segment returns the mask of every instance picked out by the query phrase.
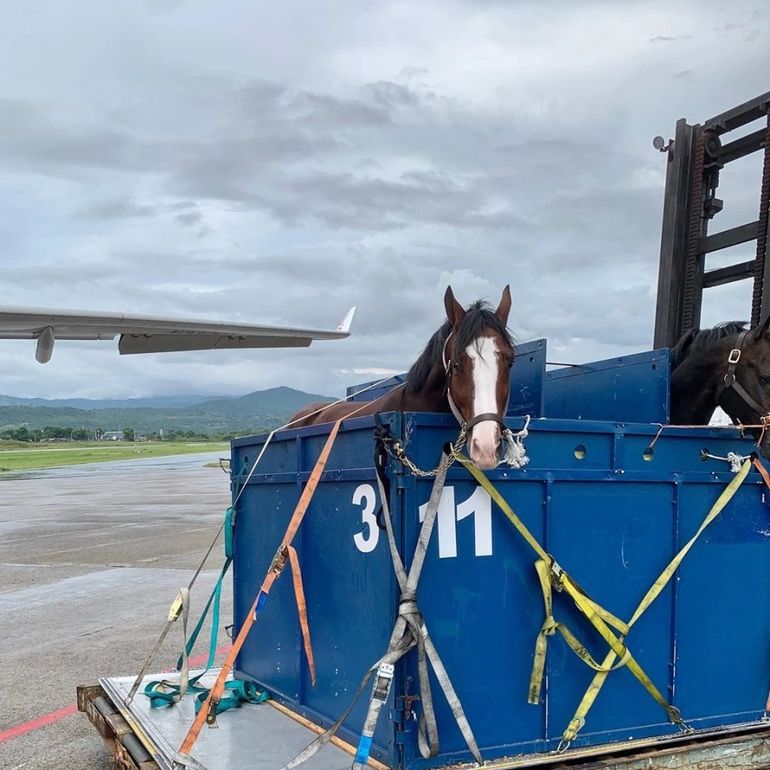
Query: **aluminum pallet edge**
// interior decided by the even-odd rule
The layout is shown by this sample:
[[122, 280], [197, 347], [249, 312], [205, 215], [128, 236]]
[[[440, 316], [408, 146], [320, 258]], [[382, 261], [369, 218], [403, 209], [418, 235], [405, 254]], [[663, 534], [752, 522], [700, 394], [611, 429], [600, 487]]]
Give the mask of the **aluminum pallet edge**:
[[[770, 724], [723, 732], [701, 733], [695, 738], [686, 736], [663, 740], [652, 746], [647, 742], [642, 745], [626, 744], [609, 747], [598, 747], [572, 752], [569, 758], [559, 755], [523, 760], [502, 759], [486, 764], [484, 770], [524, 770], [531, 767], [546, 770], [557, 767], [579, 770], [718, 770], [729, 767], [733, 770], [753, 770], [770, 766]], [[126, 719], [124, 706], [100, 684], [78, 686], [77, 703], [79, 711], [85, 714], [101, 737], [115, 765], [124, 770], [159, 770], [160, 765], [151, 757], [158, 756], [159, 748], [130, 716]], [[223, 745], [230, 733], [208, 729], [200, 739], [212, 743], [223, 758], [244, 747]], [[249, 744], [255, 746], [272, 743], [274, 749], [281, 749], [274, 734], [251, 730]], [[279, 770], [278, 766], [261, 760], [257, 753], [247, 752], [251, 770]], [[221, 719], [242, 718], [253, 728], [258, 723], [249, 716], [250, 708], [267, 708], [263, 704], [222, 715]], [[236, 770], [236, 765], [225, 760], [223, 764], [210, 766], [208, 770]], [[283, 713], [282, 718], [291, 723], [294, 717]], [[314, 735], [305, 727], [307, 741]], [[337, 765], [344, 767], [338, 754]]]

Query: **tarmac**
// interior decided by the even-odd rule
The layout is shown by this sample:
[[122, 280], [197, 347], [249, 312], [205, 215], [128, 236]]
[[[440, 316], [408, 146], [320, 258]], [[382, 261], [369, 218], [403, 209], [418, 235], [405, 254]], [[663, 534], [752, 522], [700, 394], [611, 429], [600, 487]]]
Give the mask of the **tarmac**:
[[[85, 716], [74, 710], [77, 684], [95, 684], [100, 677], [136, 674], [163, 627], [169, 607], [179, 587], [187, 584], [217, 531], [230, 498], [229, 477], [219, 469], [203, 467], [217, 456], [211, 454], [93, 464], [30, 472], [0, 474], [0, 713], [0, 768], [106, 770], [113, 767], [98, 734]], [[195, 587], [192, 610], [194, 618], [213, 585], [223, 559], [220, 539]], [[172, 668], [181, 645], [181, 629], [172, 629], [157, 658], [155, 671]], [[222, 618], [231, 616], [232, 598], [228, 580], [222, 600]], [[220, 648], [230, 643], [222, 633]]]

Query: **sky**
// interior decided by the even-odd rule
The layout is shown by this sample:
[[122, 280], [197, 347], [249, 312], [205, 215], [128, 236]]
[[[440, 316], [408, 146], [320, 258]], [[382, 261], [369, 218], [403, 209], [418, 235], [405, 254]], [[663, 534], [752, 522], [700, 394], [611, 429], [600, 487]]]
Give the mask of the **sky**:
[[[406, 370], [444, 318], [443, 295], [448, 284], [463, 305], [483, 297], [496, 304], [506, 283], [514, 298], [509, 325], [518, 341], [546, 337], [551, 360], [583, 362], [651, 349], [666, 161], [650, 144], [655, 134], [671, 137], [678, 117], [697, 123], [770, 89], [770, 4], [763, 0], [642, 2], [453, 0], [355, 2], [152, 0], [5, 3], [0, 36], [0, 280], [2, 305], [65, 308], [333, 328], [351, 305], [358, 308], [351, 338], [298, 350], [225, 351], [118, 357], [115, 343], [59, 342], [49, 365], [36, 364], [31, 341], [0, 341], [0, 394], [47, 397], [125, 397], [183, 393], [238, 394], [280, 385], [337, 396], [347, 385]], [[713, 223], [713, 232], [757, 218], [761, 158], [756, 154], [725, 170], [719, 192], [728, 204]], [[748, 317], [751, 286], [744, 282], [706, 291], [703, 323]], [[753, 243], [720, 255], [706, 267], [753, 258]]]

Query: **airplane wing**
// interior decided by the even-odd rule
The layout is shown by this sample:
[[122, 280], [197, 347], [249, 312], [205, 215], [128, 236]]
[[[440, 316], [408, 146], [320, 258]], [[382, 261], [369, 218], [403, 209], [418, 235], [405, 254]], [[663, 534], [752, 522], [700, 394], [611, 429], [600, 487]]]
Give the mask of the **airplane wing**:
[[330, 340], [348, 338], [355, 308], [351, 309], [335, 330], [329, 330], [249, 324], [232, 324], [216, 321], [137, 316], [119, 313], [104, 313], [74, 310], [62, 310], [0, 307], [0, 339], [31, 339], [37, 341], [35, 357], [42, 364], [50, 360], [55, 340], [111, 340], [119, 336], [118, 347], [120, 354], [127, 354], [224, 349], [307, 347], [315, 340]]

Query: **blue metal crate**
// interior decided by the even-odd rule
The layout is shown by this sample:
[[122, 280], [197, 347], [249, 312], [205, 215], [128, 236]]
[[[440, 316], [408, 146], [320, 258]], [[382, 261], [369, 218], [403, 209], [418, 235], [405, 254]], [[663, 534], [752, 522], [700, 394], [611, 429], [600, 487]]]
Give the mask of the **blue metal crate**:
[[[659, 428], [655, 425], [535, 419], [526, 443], [531, 463], [523, 470], [498, 469], [488, 474], [531, 531], [587, 591], [611, 612], [626, 619], [664, 566], [689, 537], [732, 476], [724, 462], [700, 460], [700, 451], [748, 453], [753, 446], [733, 429], [667, 430], [647, 452]], [[550, 641], [543, 704], [527, 705], [527, 690], [535, 639], [543, 619], [542, 598], [533, 566], [534, 554], [463, 468], [455, 466], [449, 472], [440, 514], [429, 548], [418, 596], [425, 620], [460, 697], [485, 758], [553, 751], [593, 675], [556, 636]], [[326, 726], [346, 709], [365, 670], [386, 651], [399, 597], [385, 537], [373, 521], [378, 504], [373, 464], [373, 418], [356, 418], [345, 423], [296, 542], [303, 568], [310, 624], [319, 676], [315, 689], [309, 684], [290, 577], [280, 578], [236, 663], [237, 675], [256, 679], [299, 712]], [[764, 488], [755, 470], [687, 557], [677, 575], [630, 633], [629, 646], [650, 676], [696, 730], [760, 720], [770, 681], [770, 605], [762, 600], [770, 588], [770, 529]], [[247, 613], [329, 429], [322, 426], [279, 433], [240, 499], [235, 520], [234, 592], [236, 630]], [[404, 718], [403, 696], [417, 691], [415, 661], [410, 658], [398, 665], [390, 706], [375, 735], [373, 754], [390, 765], [420, 770], [470, 758], [438, 687], [434, 687], [441, 745], [439, 756], [427, 761], [418, 756], [414, 721]], [[625, 669], [610, 674], [576, 746], [674, 734], [662, 711]], [[410, 456], [422, 467], [435, 467], [443, 443], [456, 435], [457, 426], [449, 415], [391, 414], [381, 418], [407, 443]], [[419, 528], [419, 509], [429, 498], [431, 480], [418, 479], [391, 463], [391, 509], [402, 552], [411, 555]], [[564, 598], [556, 596], [554, 613], [584, 640], [593, 655], [601, 660], [607, 648]], [[233, 483], [237, 490], [264, 439], [257, 437], [233, 441]], [[345, 722], [343, 736], [355, 742], [367, 705], [362, 701]], [[519, 429], [523, 420], [511, 417], [509, 427]]]
[[[666, 423], [669, 415], [670, 366], [668, 349], [662, 349], [546, 371], [547, 342], [544, 338], [516, 344], [516, 358], [510, 374], [510, 391], [507, 415], [646, 423]], [[406, 374], [399, 374], [374, 388], [376, 380], [347, 388], [347, 395], [354, 401], [371, 401], [381, 397], [406, 380]]]
[[[533, 417], [540, 417], [544, 415], [543, 407], [547, 343], [545, 338], [517, 344], [515, 361], [510, 374], [510, 394], [507, 414], [511, 416], [520, 415], [529, 415]], [[350, 400], [357, 402], [372, 401], [383, 396], [406, 380], [406, 373], [395, 375], [386, 382], [373, 387], [378, 381], [371, 381], [348, 387], [346, 393]]]
[[552, 370], [545, 375], [544, 387], [545, 415], [549, 417], [643, 423], [667, 423], [669, 414], [670, 372], [669, 349], [661, 349], [631, 355]]

